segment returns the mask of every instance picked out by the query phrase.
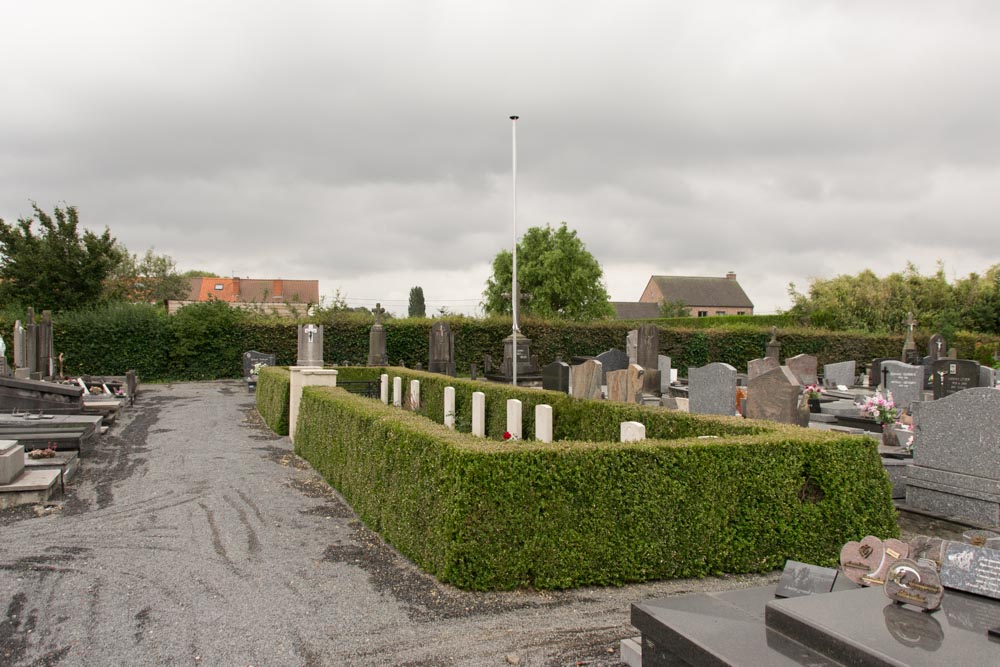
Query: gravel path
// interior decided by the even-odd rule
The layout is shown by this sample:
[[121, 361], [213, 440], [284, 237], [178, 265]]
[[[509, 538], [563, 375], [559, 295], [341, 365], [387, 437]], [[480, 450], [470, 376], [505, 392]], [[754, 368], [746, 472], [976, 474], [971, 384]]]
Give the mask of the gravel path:
[[275, 436], [262, 424], [242, 383], [225, 381], [144, 386], [135, 404], [85, 458], [63, 501], [48, 507], [21, 507], [0, 513], [0, 665], [307, 665], [618, 665], [620, 639], [638, 634], [629, 624], [629, 603], [667, 594], [760, 585], [776, 580], [776, 574], [663, 582], [622, 588], [592, 588], [563, 592], [465, 593], [423, 574], [367, 528], [311, 468], [292, 453], [289, 439]]

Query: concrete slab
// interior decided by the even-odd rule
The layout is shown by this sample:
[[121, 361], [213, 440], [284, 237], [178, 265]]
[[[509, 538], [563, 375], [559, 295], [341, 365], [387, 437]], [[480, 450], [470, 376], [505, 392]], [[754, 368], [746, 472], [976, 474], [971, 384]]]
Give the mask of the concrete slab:
[[38, 503], [50, 499], [59, 489], [60, 471], [51, 469], [45, 470], [30, 470], [26, 468], [22, 475], [11, 484], [0, 486], [0, 509], [22, 504]]

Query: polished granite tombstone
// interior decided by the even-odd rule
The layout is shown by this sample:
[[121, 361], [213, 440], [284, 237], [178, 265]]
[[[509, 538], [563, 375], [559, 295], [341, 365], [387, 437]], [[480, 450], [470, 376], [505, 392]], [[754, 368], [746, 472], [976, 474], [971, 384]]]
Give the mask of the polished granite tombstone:
[[923, 666], [1000, 664], [1000, 643], [989, 638], [987, 630], [1000, 626], [1000, 602], [956, 591], [946, 591], [939, 611], [930, 614], [910, 605], [900, 605], [888, 599], [880, 586], [783, 599], [774, 599], [775, 585], [715, 593], [692, 594], [656, 599], [632, 606], [631, 623], [642, 632], [642, 664], [646, 667], [677, 664], [706, 665], [900, 665]]

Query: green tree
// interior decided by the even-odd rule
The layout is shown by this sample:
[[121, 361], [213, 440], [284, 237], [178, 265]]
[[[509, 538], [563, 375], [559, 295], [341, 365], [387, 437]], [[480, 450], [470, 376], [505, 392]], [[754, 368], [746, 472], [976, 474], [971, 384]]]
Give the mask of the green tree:
[[177, 273], [175, 261], [167, 255], [156, 255], [150, 247], [140, 261], [137, 255], [129, 253], [125, 247], [118, 244], [121, 259], [105, 282], [104, 298], [109, 301], [125, 301], [135, 303], [162, 303], [168, 300], [182, 299], [187, 298], [190, 290], [190, 279]]
[[408, 317], [426, 317], [426, 307], [423, 290], [419, 285], [411, 288], [409, 295]]
[[683, 300], [678, 299], [673, 301], [664, 301], [660, 303], [660, 317], [666, 318], [687, 317], [691, 315], [691, 308], [687, 306]]
[[[614, 317], [614, 311], [602, 280], [603, 272], [599, 263], [564, 221], [556, 230], [549, 225], [529, 228], [518, 245], [518, 289], [524, 296], [518, 313], [545, 318], [557, 318], [581, 321]], [[493, 260], [493, 273], [487, 282], [482, 305], [487, 315], [511, 314], [511, 302], [512, 252], [503, 249]]]
[[184, 278], [205, 277], [222, 277], [215, 273], [210, 271], [204, 270], [192, 269], [180, 273], [180, 276]]
[[[70, 206], [54, 209], [54, 215], [50, 216], [33, 203], [33, 216], [10, 226], [0, 218], [0, 299], [7, 303], [14, 303], [39, 309], [66, 310], [93, 305], [101, 301], [105, 280], [121, 260], [121, 252], [107, 226], [100, 236], [86, 229], [80, 234], [77, 208]], [[34, 228], [37, 222], [38, 234]]]

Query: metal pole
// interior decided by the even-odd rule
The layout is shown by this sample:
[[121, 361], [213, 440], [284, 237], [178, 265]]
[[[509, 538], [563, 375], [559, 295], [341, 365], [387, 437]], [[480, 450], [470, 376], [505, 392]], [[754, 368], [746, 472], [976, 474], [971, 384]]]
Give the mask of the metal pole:
[[517, 166], [516, 123], [519, 117], [514, 115], [509, 117], [512, 122], [512, 202], [513, 234], [512, 289], [511, 295], [512, 305], [512, 383], [516, 388], [517, 382], [518, 348], [517, 344], [519, 295], [517, 277], [517, 209], [516, 188]]

